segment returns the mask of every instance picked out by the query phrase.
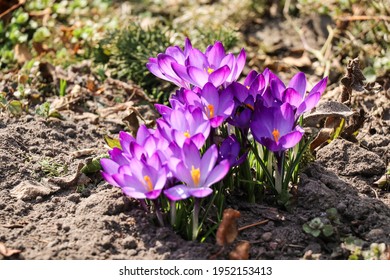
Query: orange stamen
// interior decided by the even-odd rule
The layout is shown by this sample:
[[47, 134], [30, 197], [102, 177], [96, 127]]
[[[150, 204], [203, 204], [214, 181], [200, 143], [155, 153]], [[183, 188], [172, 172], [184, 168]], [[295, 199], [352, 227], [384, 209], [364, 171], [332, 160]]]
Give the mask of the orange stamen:
[[193, 180], [195, 186], [197, 187], [199, 185], [200, 181], [200, 169], [198, 168], [195, 169], [194, 166], [192, 166], [191, 171], [191, 176]]
[[208, 67], [206, 71], [209, 73], [207, 74], [210, 74], [214, 72], [214, 69], [213, 69], [209, 67]]
[[252, 110], [253, 111], [254, 111], [254, 107], [250, 104], [245, 104], [245, 106]]
[[275, 142], [279, 142], [278, 141], [280, 137], [280, 132], [276, 129], [274, 129], [272, 133], [272, 134], [274, 138]]
[[207, 104], [206, 110], [209, 114], [209, 118], [213, 118], [214, 116], [214, 106], [210, 104], [208, 106]]
[[186, 138], [190, 138], [190, 134], [187, 130], [185, 133], [184, 131], [184, 135]]
[[153, 185], [150, 177], [146, 175], [144, 177], [145, 185], [148, 191], [152, 191], [153, 189]]

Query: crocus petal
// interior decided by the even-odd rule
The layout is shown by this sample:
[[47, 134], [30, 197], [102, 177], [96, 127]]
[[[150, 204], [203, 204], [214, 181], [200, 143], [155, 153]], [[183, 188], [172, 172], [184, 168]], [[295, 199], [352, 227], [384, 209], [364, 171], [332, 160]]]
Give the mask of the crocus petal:
[[256, 138], [256, 142], [257, 141], [264, 146], [269, 150], [273, 152], [277, 152], [283, 150], [282, 146], [280, 142], [280, 140], [278, 143], [273, 140], [274, 139], [264, 137], [258, 140]]
[[160, 67], [162, 73], [167, 76], [167, 75], [173, 78], [177, 78], [177, 76], [175, 72], [173, 71], [172, 66], [171, 64], [176, 62], [176, 60], [170, 56], [168, 55], [163, 54], [159, 54], [157, 58], [157, 62], [159, 67]]
[[119, 139], [122, 150], [126, 153], [130, 153], [129, 148], [131, 142], [136, 141], [134, 137], [128, 133], [124, 131], [121, 131], [119, 134]]
[[134, 190], [137, 189], [145, 189], [141, 182], [135, 177], [127, 174], [119, 173], [117, 174], [112, 175], [113, 178], [121, 188], [125, 188]]
[[223, 124], [224, 119], [225, 118], [221, 116], [217, 116], [215, 117], [214, 117], [210, 119], [210, 123], [211, 127], [216, 128], [220, 126], [221, 126], [222, 122]]
[[208, 104], [212, 104], [214, 107], [215, 110], [217, 105], [218, 107], [219, 101], [219, 94], [217, 89], [216, 86], [209, 82], [205, 84], [202, 90], [202, 95], [201, 95], [203, 100], [207, 102], [205, 102], [208, 106]]
[[127, 188], [122, 188], [123, 193], [127, 196], [135, 199], [143, 199], [147, 198], [145, 194], [145, 193], [137, 191], [133, 189]]
[[211, 67], [214, 68], [214, 69], [219, 67], [223, 58], [226, 56], [225, 51], [223, 46], [221, 42], [219, 41], [217, 41], [213, 46], [206, 51], [206, 56]]
[[298, 108], [301, 104], [303, 101], [303, 97], [298, 91], [293, 88], [288, 88], [284, 91], [283, 96], [283, 102], [287, 102], [288, 103], [296, 108]]
[[[188, 74], [187, 69], [187, 67], [178, 63], [172, 61], [171, 66], [173, 70], [179, 78], [188, 82], [194, 83], [193, 82], [191, 78]], [[190, 87], [188, 83], [187, 82], [185, 88], [190, 89]]]
[[100, 161], [100, 163], [104, 171], [105, 172], [109, 174], [114, 174], [118, 172], [120, 165], [112, 160], [107, 158], [102, 158]]
[[131, 162], [127, 158], [123, 156], [123, 151], [120, 149], [116, 147], [115, 147], [110, 151], [109, 152], [110, 158], [115, 162], [119, 164], [120, 165], [127, 165]]
[[189, 38], [186, 38], [185, 41], [184, 51], [183, 51], [186, 58], [188, 57], [191, 50], [192, 50], [192, 46], [191, 42]]
[[302, 72], [300, 72], [293, 76], [288, 85], [288, 88], [292, 88], [296, 90], [301, 96], [302, 100], [306, 93], [306, 77], [304, 73]]
[[199, 150], [200, 149], [202, 148], [204, 144], [206, 139], [203, 133], [199, 133], [194, 135], [190, 138], [191, 142], [193, 142]]
[[[189, 53], [189, 54], [188, 58], [186, 62], [186, 66], [191, 66], [195, 67], [199, 69], [204, 69], [207, 65], [207, 59], [205, 55], [202, 52], [195, 48], [193, 48]], [[206, 68], [205, 70], [207, 70]]]
[[154, 105], [156, 109], [163, 118], [167, 120], [167, 118], [168, 120], [172, 111], [173, 111], [172, 108], [165, 105], [160, 104], [156, 104]]
[[233, 70], [232, 76], [232, 80], [228, 82], [236, 81], [240, 75], [243, 70], [243, 69], [245, 65], [246, 59], [246, 53], [244, 49], [242, 49], [237, 58], [235, 66]]
[[171, 46], [166, 49], [165, 53], [173, 58], [180, 64], [184, 65], [185, 61], [185, 57], [182, 50], [177, 46]]
[[182, 111], [178, 110], [173, 110], [170, 117], [170, 123], [172, 127], [173, 128], [184, 133], [188, 129], [185, 115]]
[[201, 161], [200, 154], [198, 147], [191, 141], [189, 142], [184, 144], [182, 151], [183, 161], [184, 161], [186, 166], [190, 168], [193, 166], [196, 168], [200, 166], [201, 165]]
[[320, 92], [316, 92], [307, 96], [306, 98], [298, 108], [296, 112], [296, 116], [300, 116], [303, 113], [311, 111], [317, 104], [319, 102], [321, 95], [321, 93]]
[[212, 145], [204, 154], [201, 160], [200, 165], [200, 172], [201, 176], [200, 178], [200, 182], [204, 182], [214, 167], [218, 157], [218, 150], [216, 146], [217, 145]]
[[204, 188], [192, 188], [188, 189], [188, 193], [192, 196], [194, 197], [201, 198], [205, 197], [211, 194], [213, 191], [212, 189], [207, 187], [206, 188], [202, 187]]
[[228, 172], [230, 168], [230, 166], [228, 160], [223, 160], [216, 166], [213, 169], [209, 174], [209, 175], [203, 185], [203, 187], [208, 187], [219, 181], [225, 177]]
[[156, 189], [150, 192], [148, 192], [144, 194], [147, 199], [155, 199], [159, 197], [162, 191], [161, 189], [157, 190]]
[[189, 188], [184, 185], [178, 185], [165, 190], [164, 191], [164, 195], [168, 197], [171, 201], [175, 201], [185, 199], [189, 197], [190, 197]]
[[206, 70], [192, 66], [189, 66], [188, 69], [188, 73], [191, 78], [192, 82], [193, 80], [194, 85], [198, 86], [202, 88], [208, 81], [209, 76]]
[[174, 172], [174, 176], [180, 181], [185, 183], [189, 186], [193, 186], [193, 180], [190, 172], [191, 166], [186, 166], [188, 165], [183, 163], [185, 162], [181, 162], [177, 165], [176, 170], [171, 170], [176, 172]]
[[310, 92], [309, 95], [313, 93], [318, 92], [319, 92], [321, 96], [322, 94], [325, 89], [327, 85], [327, 83], [328, 77], [326, 77], [323, 79], [314, 86]]
[[288, 149], [293, 147], [300, 142], [304, 133], [304, 131], [302, 130], [295, 130], [297, 131], [293, 131], [287, 134], [282, 136], [279, 140], [280, 143], [284, 149]]
[[101, 175], [105, 181], [106, 181], [110, 184], [117, 187], [121, 187], [120, 186], [114, 179], [111, 174], [107, 173], [108, 172], [100, 171]]
[[280, 135], [284, 135], [292, 130], [295, 120], [293, 107], [288, 103], [285, 103], [280, 106], [280, 108], [274, 108], [274, 128], [271, 129], [278, 128]]
[[209, 77], [209, 81], [216, 87], [218, 87], [223, 84], [226, 80], [230, 73], [230, 68], [226, 65], [222, 67], [211, 73]]
[[137, 143], [141, 143], [140, 144], [144, 142], [146, 138], [147, 138], [154, 132], [153, 130], [149, 130], [146, 126], [147, 125], [141, 124], [137, 131], [136, 139]]
[[148, 60], [153, 62], [151, 62], [147, 63], [146, 66], [150, 72], [159, 78], [164, 80], [168, 80], [166, 76], [162, 73], [157, 63], [157, 59], [156, 58], [152, 58]]
[[248, 87], [252, 86], [251, 85], [254, 81], [258, 74], [259, 73], [255, 70], [251, 70], [248, 74], [244, 81], [244, 86]]
[[270, 83], [270, 87], [272, 95], [276, 99], [281, 101], [282, 99], [282, 93], [285, 89], [285, 87], [282, 81], [278, 78], [274, 79], [272, 79]]

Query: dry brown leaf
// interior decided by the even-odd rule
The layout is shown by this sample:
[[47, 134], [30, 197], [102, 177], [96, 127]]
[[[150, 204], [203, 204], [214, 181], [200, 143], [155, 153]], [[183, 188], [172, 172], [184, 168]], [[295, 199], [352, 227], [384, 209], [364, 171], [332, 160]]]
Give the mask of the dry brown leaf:
[[5, 244], [1, 242], [0, 243], [0, 254], [6, 257], [9, 257], [15, 254], [17, 254], [21, 252], [21, 250], [7, 248]]
[[246, 241], [242, 241], [244, 242], [240, 242], [234, 249], [234, 250], [229, 253], [229, 259], [232, 260], [248, 260], [249, 258], [250, 243]]
[[304, 126], [307, 127], [316, 127], [316, 126], [322, 119], [330, 117], [338, 117], [346, 119], [354, 114], [355, 114], [349, 107], [342, 103], [334, 101], [326, 101], [318, 104], [318, 105], [315, 109], [315, 111], [304, 115]]
[[221, 246], [232, 243], [236, 238], [238, 234], [237, 220], [240, 216], [240, 212], [236, 210], [230, 208], [224, 210], [223, 217], [217, 231], [216, 238], [217, 244]]
[[312, 142], [310, 145], [310, 150], [313, 151], [318, 147], [327, 142], [330, 138], [330, 137], [334, 130], [333, 128], [322, 128], [316, 137]]
[[26, 44], [16, 44], [14, 48], [14, 54], [15, 58], [19, 64], [23, 64], [27, 61], [31, 60], [32, 58], [32, 56]]
[[137, 117], [137, 113], [134, 111], [129, 114], [129, 115], [124, 118], [123, 117], [123, 121], [127, 128], [128, 128], [135, 136], [138, 130], [140, 125]]

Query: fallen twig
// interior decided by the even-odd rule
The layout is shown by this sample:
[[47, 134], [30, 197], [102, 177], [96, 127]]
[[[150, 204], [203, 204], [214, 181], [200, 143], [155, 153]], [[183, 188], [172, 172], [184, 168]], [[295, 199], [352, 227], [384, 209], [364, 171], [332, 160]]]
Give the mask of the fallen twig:
[[244, 226], [240, 228], [238, 228], [238, 231], [240, 231], [256, 226], [264, 224], [270, 221], [268, 220], [270, 219], [265, 219], [267, 220], [263, 220], [259, 222], [258, 222], [248, 225]]
[[0, 19], [7, 15], [13, 11], [17, 9], [21, 6], [27, 1], [25, 0], [19, 0], [19, 3], [16, 4], [12, 6], [8, 9], [2, 13], [0, 15]]

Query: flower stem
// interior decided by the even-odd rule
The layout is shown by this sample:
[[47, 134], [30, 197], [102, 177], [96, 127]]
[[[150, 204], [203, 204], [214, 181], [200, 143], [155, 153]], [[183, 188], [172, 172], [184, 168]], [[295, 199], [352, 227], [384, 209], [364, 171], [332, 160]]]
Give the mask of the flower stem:
[[157, 200], [154, 200], [154, 203], [156, 216], [159, 222], [160, 226], [165, 226], [163, 219], [162, 214], [160, 210], [160, 206]]
[[171, 217], [170, 221], [172, 226], [174, 227], [176, 223], [176, 202], [171, 200], [170, 201], [170, 212], [171, 216], [169, 217]]
[[192, 239], [194, 242], [197, 238], [199, 228], [198, 224], [199, 220], [200, 202], [200, 199], [198, 198], [194, 198], [194, 202], [193, 217], [192, 224], [193, 222]]
[[283, 184], [284, 166], [284, 159], [285, 157], [283, 152], [281, 153], [274, 153], [276, 162], [275, 175], [275, 188], [279, 195], [286, 190], [283, 189]]

